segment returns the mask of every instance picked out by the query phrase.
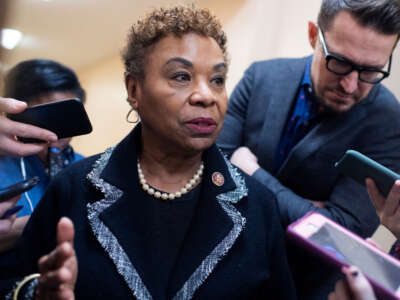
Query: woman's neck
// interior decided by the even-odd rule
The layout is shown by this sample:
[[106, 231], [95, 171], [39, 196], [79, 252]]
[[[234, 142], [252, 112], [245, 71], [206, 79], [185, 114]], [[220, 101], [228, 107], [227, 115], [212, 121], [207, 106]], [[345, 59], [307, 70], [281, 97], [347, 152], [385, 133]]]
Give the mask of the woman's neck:
[[158, 190], [173, 193], [185, 186], [193, 177], [199, 169], [201, 162], [202, 152], [192, 156], [169, 155], [162, 153], [143, 151], [139, 159], [141, 168], [144, 176], [148, 184]]

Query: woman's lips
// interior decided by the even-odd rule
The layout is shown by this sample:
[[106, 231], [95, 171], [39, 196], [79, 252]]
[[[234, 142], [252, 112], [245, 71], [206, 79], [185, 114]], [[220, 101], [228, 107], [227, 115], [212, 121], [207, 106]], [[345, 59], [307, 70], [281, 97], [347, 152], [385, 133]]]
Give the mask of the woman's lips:
[[215, 121], [213, 119], [209, 118], [197, 118], [191, 120], [186, 123], [186, 126], [190, 129], [192, 133], [197, 134], [203, 134], [201, 135], [208, 134], [212, 134], [216, 129], [217, 125]]

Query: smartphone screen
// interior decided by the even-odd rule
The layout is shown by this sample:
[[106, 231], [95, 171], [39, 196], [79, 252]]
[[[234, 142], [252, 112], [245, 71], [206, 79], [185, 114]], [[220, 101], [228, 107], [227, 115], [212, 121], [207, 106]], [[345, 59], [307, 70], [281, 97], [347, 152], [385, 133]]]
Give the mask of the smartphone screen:
[[345, 234], [344, 234], [330, 224], [326, 223], [314, 233], [310, 236], [309, 240], [333, 255], [338, 259], [350, 265], [358, 266], [360, 270], [370, 278], [381, 284], [384, 287], [395, 293], [400, 286], [400, 268], [381, 255], [362, 244]]
[[355, 265], [364, 273], [378, 291], [387, 297], [389, 292], [391, 297], [397, 299], [394, 295], [400, 296], [400, 261], [399, 261], [364, 241], [364, 240], [323, 216], [316, 213], [312, 213], [307, 215], [295, 223], [289, 226], [288, 234], [296, 239], [301, 246], [311, 250], [309, 251], [317, 254], [330, 264], [337, 265]]

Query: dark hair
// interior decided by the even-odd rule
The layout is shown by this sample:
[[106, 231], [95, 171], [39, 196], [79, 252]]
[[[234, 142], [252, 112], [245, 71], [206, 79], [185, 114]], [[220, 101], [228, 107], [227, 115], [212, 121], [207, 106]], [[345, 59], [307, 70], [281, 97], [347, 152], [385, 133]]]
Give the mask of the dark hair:
[[329, 31], [332, 22], [337, 14], [341, 11], [347, 11], [352, 15], [361, 26], [369, 27], [383, 34], [389, 34], [387, 35], [395, 34], [400, 35], [400, 0], [323, 0], [318, 17], [318, 26], [324, 31]]
[[29, 103], [44, 95], [54, 92], [70, 92], [76, 94], [80, 99], [84, 103], [86, 96], [85, 92], [81, 86], [77, 77], [73, 70], [57, 62], [43, 59], [34, 59], [32, 60], [27, 60], [19, 63], [9, 70], [4, 79], [4, 97], [14, 98]]
[[160, 39], [169, 35], [181, 36], [184, 34], [193, 32], [200, 35], [213, 38], [218, 44], [221, 49], [225, 59], [227, 62], [226, 40], [226, 35], [222, 29], [222, 26], [218, 19], [207, 9], [201, 8], [197, 8], [193, 6], [183, 6], [179, 5], [171, 8], [162, 8], [156, 9], [132, 26], [128, 38], [127, 46], [123, 52], [122, 56], [124, 63], [126, 72], [138, 78], [144, 78], [144, 64], [149, 47], [157, 43]]

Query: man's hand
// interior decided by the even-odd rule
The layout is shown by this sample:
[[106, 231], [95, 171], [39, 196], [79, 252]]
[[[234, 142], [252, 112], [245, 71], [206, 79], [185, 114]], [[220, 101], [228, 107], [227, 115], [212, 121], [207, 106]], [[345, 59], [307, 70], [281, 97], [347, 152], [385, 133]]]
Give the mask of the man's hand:
[[381, 223], [387, 228], [395, 235], [397, 239], [400, 239], [400, 180], [396, 180], [393, 186], [386, 199], [379, 191], [373, 180], [369, 178], [366, 179], [367, 190], [372, 202], [376, 209], [379, 218]]
[[[8, 233], [9, 233], [16, 218], [17, 213], [14, 214], [5, 219], [1, 219], [0, 222], [0, 234], [4, 235]], [[10, 209], [15, 206], [15, 205], [20, 197], [20, 195], [19, 195], [1, 203], [0, 204], [0, 216], [4, 216], [3, 215], [8, 209]]]
[[62, 217], [57, 226], [57, 248], [47, 255], [43, 256], [39, 261], [38, 265], [41, 276], [39, 278], [39, 283], [36, 292], [36, 299], [41, 299], [48, 300], [52, 299], [59, 300], [75, 300], [74, 289], [77, 278], [78, 268], [77, 260], [73, 245], [74, 231], [74, 226], [70, 219]]
[[233, 164], [238, 167], [246, 173], [251, 176], [253, 175], [256, 170], [260, 168], [257, 157], [251, 152], [249, 148], [245, 147], [238, 147], [232, 155], [230, 160], [232, 164]]
[[35, 126], [13, 121], [7, 118], [3, 113], [18, 113], [24, 111], [28, 105], [24, 102], [9, 98], [0, 98], [0, 155], [4, 155], [16, 157], [32, 155], [41, 151], [48, 146], [46, 143], [38, 144], [28, 143], [30, 144], [25, 144], [16, 140], [16, 136], [35, 138], [50, 142], [57, 141], [57, 136], [52, 132]]

